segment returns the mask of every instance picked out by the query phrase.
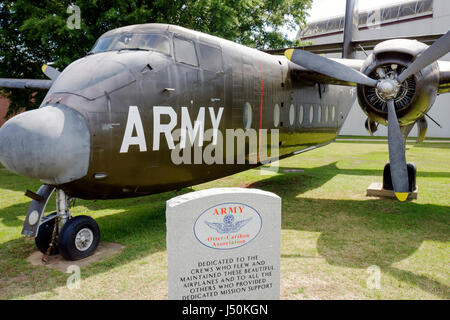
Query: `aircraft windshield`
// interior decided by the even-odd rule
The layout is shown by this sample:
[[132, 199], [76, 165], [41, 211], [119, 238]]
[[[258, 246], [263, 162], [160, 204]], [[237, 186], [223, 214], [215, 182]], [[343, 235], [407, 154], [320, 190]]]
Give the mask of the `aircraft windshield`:
[[138, 33], [134, 34], [130, 33], [124, 33], [109, 37], [103, 37], [99, 38], [90, 53], [96, 53], [108, 51], [126, 50], [127, 49], [135, 50], [139, 49], [148, 50], [153, 50], [161, 52], [165, 54], [170, 55], [170, 46], [168, 37], [158, 34], [144, 34]]

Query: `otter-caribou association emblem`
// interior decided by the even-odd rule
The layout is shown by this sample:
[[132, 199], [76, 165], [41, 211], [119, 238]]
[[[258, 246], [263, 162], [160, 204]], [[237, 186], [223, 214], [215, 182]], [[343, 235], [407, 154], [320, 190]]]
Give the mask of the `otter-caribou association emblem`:
[[242, 227], [250, 221], [253, 219], [251, 218], [239, 221], [238, 220], [235, 224], [234, 221], [234, 216], [230, 214], [227, 214], [223, 219], [223, 223], [217, 223], [205, 221], [205, 224], [209, 226], [210, 228], [215, 229], [218, 233], [222, 234], [227, 233], [235, 233], [239, 231]]
[[257, 210], [243, 203], [222, 203], [209, 208], [202, 212], [197, 219], [194, 225], [194, 233], [199, 242], [208, 247], [215, 249], [233, 249], [247, 244], [257, 237], [262, 227], [262, 220], [260, 215]]

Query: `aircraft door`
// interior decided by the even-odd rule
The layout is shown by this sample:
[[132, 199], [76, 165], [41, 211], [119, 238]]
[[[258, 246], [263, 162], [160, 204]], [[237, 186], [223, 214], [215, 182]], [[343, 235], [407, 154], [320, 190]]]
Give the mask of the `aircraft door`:
[[181, 77], [180, 82], [185, 84], [178, 90], [178, 99], [177, 104], [182, 105], [189, 105], [193, 104], [198, 106], [198, 99], [201, 95], [199, 91], [200, 87], [199, 76], [199, 64], [196, 50], [194, 42], [192, 40], [179, 37], [175, 35], [173, 38], [174, 46], [174, 52], [178, 76]]
[[210, 43], [199, 42], [198, 47], [201, 73], [202, 93], [203, 91], [201, 104], [206, 106], [210, 105], [214, 107], [224, 106], [224, 92], [225, 88], [224, 83], [224, 74], [222, 52], [221, 48], [217, 45]]

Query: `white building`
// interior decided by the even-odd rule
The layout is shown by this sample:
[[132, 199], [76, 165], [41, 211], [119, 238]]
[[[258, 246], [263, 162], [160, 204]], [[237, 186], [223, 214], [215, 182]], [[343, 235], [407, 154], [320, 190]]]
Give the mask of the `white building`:
[[[358, 31], [353, 40], [361, 41], [375, 39], [398, 38], [425, 35], [445, 34], [450, 28], [450, 0], [415, 0], [380, 8], [375, 8], [359, 12], [359, 20]], [[314, 45], [343, 42], [344, 15], [329, 18], [324, 20], [310, 22], [307, 28], [298, 33], [297, 37]], [[432, 121], [428, 119], [427, 137], [450, 137], [450, 94], [445, 94], [437, 97], [436, 101], [428, 114], [440, 124], [442, 129]], [[356, 101], [340, 133], [342, 135], [369, 135], [364, 126], [364, 122], [367, 118]], [[387, 127], [380, 125], [375, 136], [387, 136]], [[358, 50], [356, 58], [365, 59], [365, 54]], [[418, 134], [415, 126], [410, 135], [412, 138]], [[330, 54], [327, 56], [340, 58], [341, 54]], [[450, 61], [450, 54], [440, 59]]]

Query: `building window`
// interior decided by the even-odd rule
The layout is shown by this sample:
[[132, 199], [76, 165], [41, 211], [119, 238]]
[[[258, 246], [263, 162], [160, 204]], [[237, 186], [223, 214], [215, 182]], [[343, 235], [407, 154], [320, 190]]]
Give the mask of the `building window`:
[[322, 113], [321, 115], [322, 111], [322, 108], [320, 104], [318, 107], [318, 113], [317, 122], [318, 122], [320, 123], [322, 119], [321, 119], [322, 117]]
[[312, 123], [314, 119], [314, 108], [312, 104], [310, 107], [309, 118], [309, 122]]

